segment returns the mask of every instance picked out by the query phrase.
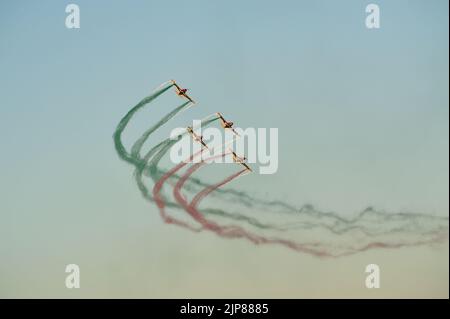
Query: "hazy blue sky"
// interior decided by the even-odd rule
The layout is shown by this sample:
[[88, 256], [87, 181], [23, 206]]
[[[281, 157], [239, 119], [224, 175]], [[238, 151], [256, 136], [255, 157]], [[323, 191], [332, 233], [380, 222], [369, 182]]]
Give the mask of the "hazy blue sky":
[[[155, 206], [143, 200], [133, 182], [131, 168], [117, 158], [111, 137], [116, 124], [129, 108], [163, 81], [174, 78], [189, 88], [199, 104], [175, 120], [175, 126], [220, 110], [242, 127], [279, 127], [280, 145], [279, 173], [269, 176], [251, 176], [241, 179], [239, 187], [299, 204], [309, 203], [350, 216], [370, 205], [393, 212], [404, 210], [448, 216], [449, 171], [448, 88], [448, 1], [375, 1], [381, 8], [381, 29], [371, 31], [365, 27], [365, 8], [369, 1], [73, 1], [81, 8], [81, 29], [69, 30], [64, 25], [66, 1], [1, 1], [0, 6], [0, 121], [1, 125], [0, 234], [0, 296], [71, 296], [63, 286], [65, 264], [78, 261], [87, 276], [95, 282], [74, 296], [132, 296], [147, 297], [170, 296], [233, 296], [232, 277], [241, 282], [243, 296], [252, 296], [252, 292], [265, 296], [370, 296], [347, 271], [350, 284], [333, 284], [333, 279], [319, 281], [336, 266], [278, 248], [258, 248], [255, 256], [253, 246], [208, 235], [193, 235], [160, 222]], [[404, 280], [375, 296], [448, 296], [448, 247], [435, 253], [412, 249], [401, 254], [378, 252], [366, 259], [339, 261], [339, 265], [361, 265], [378, 258], [393, 266], [391, 275]], [[400, 276], [405, 264], [416, 264], [418, 254], [429, 254], [427, 263], [416, 266], [426, 279], [412, 292], [405, 288], [407, 274]], [[275, 259], [291, 262], [284, 276], [276, 279], [268, 266], [252, 274], [255, 261], [260, 265]], [[211, 268], [223, 274], [217, 285], [229, 283], [228, 289], [193, 285], [198, 278], [217, 278]], [[185, 269], [175, 269], [176, 279], [166, 272], [168, 265], [176, 268], [182, 258], [190, 259]], [[155, 118], [145, 117], [136, 125], [136, 133], [153, 123]], [[207, 252], [210, 260], [201, 265], [188, 256], [203, 256]], [[303, 286], [293, 286], [291, 278], [302, 278]], [[293, 264], [307, 265], [309, 277]], [[269, 287], [262, 289], [259, 283], [268, 277]], [[234, 260], [239, 255], [240, 267], [223, 260]], [[163, 131], [155, 137], [167, 137]]]

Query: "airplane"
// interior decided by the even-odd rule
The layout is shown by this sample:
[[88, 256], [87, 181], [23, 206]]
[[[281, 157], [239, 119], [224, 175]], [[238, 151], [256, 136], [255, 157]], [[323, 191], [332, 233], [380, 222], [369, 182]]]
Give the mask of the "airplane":
[[235, 135], [239, 136], [239, 134], [235, 131], [233, 127], [234, 123], [229, 121], [226, 121], [222, 114], [218, 112], [216, 113], [219, 118], [221, 122], [221, 126], [225, 129], [231, 129]]
[[187, 129], [188, 132], [194, 140], [198, 142], [202, 145], [208, 149], [209, 149], [205, 142], [203, 140], [203, 136], [199, 136], [193, 131], [192, 127], [188, 126]]
[[186, 93], [188, 89], [184, 88], [182, 88], [174, 81], [176, 80], [171, 80], [172, 83], [175, 87], [177, 95], [183, 97], [187, 98], [190, 102], [195, 104], [194, 100], [187, 95]]
[[251, 172], [253, 172], [253, 170], [244, 162], [248, 159], [245, 157], [239, 157], [234, 151], [230, 150], [232, 154], [234, 162], [242, 165], [248, 170]]

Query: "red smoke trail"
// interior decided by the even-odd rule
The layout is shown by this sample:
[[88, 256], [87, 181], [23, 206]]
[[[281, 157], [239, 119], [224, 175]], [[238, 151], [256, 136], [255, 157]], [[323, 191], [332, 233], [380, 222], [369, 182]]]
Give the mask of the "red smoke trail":
[[190, 157], [189, 161], [182, 162], [170, 170], [157, 181], [154, 186], [153, 191], [153, 195], [155, 202], [159, 209], [160, 215], [164, 222], [168, 224], [172, 224], [180, 226], [186, 228], [195, 232], [201, 231], [201, 228], [196, 228], [182, 221], [176, 219], [167, 215], [165, 211], [165, 203], [160, 193], [163, 186], [166, 181], [174, 174], [183, 167], [196, 156], [204, 150], [201, 150], [195, 154]]
[[[295, 243], [288, 240], [273, 238], [275, 239], [268, 238], [251, 233], [238, 226], [222, 226], [205, 218], [196, 208], [200, 201], [213, 191], [218, 188], [228, 183], [245, 172], [247, 170], [243, 170], [233, 174], [217, 184], [209, 186], [195, 196], [190, 205], [180, 191], [184, 184], [190, 176], [204, 164], [204, 161], [191, 166], [179, 180], [175, 186], [173, 192], [175, 198], [180, 205], [198, 222], [203, 226], [203, 228], [214, 232], [220, 236], [230, 238], [245, 238], [257, 245], [262, 244], [280, 244], [286, 246], [295, 250], [321, 257], [330, 257], [334, 256], [326, 252], [309, 248], [304, 244]], [[178, 165], [174, 170], [175, 172], [169, 172], [163, 177], [166, 181], [169, 177], [185, 165]], [[227, 153], [220, 155], [211, 157], [205, 160], [206, 161], [225, 156]]]
[[[175, 186], [173, 194], [178, 203], [198, 222], [206, 229], [216, 232], [225, 236], [225, 231], [231, 230], [232, 232], [241, 228], [234, 226], [228, 226], [224, 227], [210, 221], [203, 216], [196, 208], [189, 204], [185, 198], [182, 195], [180, 191], [182, 187], [188, 178], [198, 169], [204, 164], [203, 162], [192, 165], [187, 171], [180, 179]], [[231, 181], [239, 176], [247, 170], [243, 170], [228, 177], [221, 182], [215, 185], [210, 186], [206, 188], [202, 191], [197, 194], [196, 197], [203, 194], [202, 198], [214, 190], [223, 185]]]
[[234, 179], [240, 176], [246, 172], [248, 171], [244, 167], [244, 169], [230, 176], [219, 183], [215, 184], [216, 185], [211, 185], [207, 187], [202, 191], [197, 194], [193, 199], [189, 205], [195, 209], [199, 205], [197, 204], [212, 192], [226, 184], [230, 182]]
[[[218, 183], [207, 187], [198, 193], [189, 204], [181, 193], [181, 190], [184, 184], [194, 172], [198, 170], [205, 162], [197, 163], [191, 166], [175, 185], [173, 193], [176, 200], [201, 226], [200, 228], [196, 228], [184, 222], [175, 219], [167, 215], [164, 210], [165, 204], [160, 192], [165, 182], [173, 175], [189, 163], [192, 159], [203, 151], [203, 150], [190, 157], [189, 161], [182, 162], [165, 174], [155, 185], [153, 189], [153, 195], [160, 211], [161, 216], [166, 223], [171, 224], [175, 224], [189, 229], [193, 231], [198, 232], [204, 229], [212, 231], [222, 237], [231, 238], [245, 238], [256, 245], [263, 244], [278, 244], [292, 249], [296, 251], [310, 254], [319, 257], [337, 257], [350, 255], [368, 250], [374, 248], [395, 248], [426, 245], [438, 242], [442, 240], [442, 236], [437, 236], [433, 239], [417, 241], [413, 243], [393, 243], [373, 242], [359, 248], [349, 249], [349, 251], [340, 253], [333, 253], [325, 249], [319, 249], [320, 243], [301, 243], [279, 238], [269, 238], [249, 232], [242, 228], [236, 225], [226, 226], [222, 226], [204, 217], [196, 208], [204, 198], [213, 191], [222, 186], [230, 182], [234, 179], [243, 174], [245, 170], [237, 172]], [[227, 153], [212, 157], [205, 160], [206, 161], [225, 156]]]

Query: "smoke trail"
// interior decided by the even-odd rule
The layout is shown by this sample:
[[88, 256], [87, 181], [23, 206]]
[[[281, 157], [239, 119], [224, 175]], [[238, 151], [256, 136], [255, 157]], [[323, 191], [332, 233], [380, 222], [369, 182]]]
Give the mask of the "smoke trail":
[[[288, 240], [280, 239], [272, 239], [257, 235], [246, 231], [240, 227], [235, 225], [229, 226], [222, 226], [207, 219], [196, 209], [196, 206], [202, 198], [214, 190], [231, 181], [241, 175], [246, 171], [245, 169], [234, 174], [228, 177], [216, 185], [212, 185], [196, 196], [196, 201], [194, 205], [188, 203], [186, 199], [182, 196], [180, 191], [187, 179], [198, 169], [205, 163], [203, 162], [192, 165], [183, 176], [178, 181], [173, 191], [173, 194], [176, 199], [194, 219], [202, 225], [204, 229], [214, 232], [222, 237], [231, 238], [245, 238], [255, 244], [280, 244], [301, 252], [307, 253], [319, 257], [330, 257], [334, 255], [320, 250], [309, 248], [309, 244], [300, 244], [292, 242]], [[160, 179], [166, 181], [170, 176], [187, 164], [182, 162], [183, 165], [178, 165]], [[159, 184], [157, 189], [155, 184], [154, 196], [157, 196], [156, 192], [162, 187]]]
[[[152, 202], [153, 198], [148, 189], [143, 182], [142, 177], [143, 174], [149, 175], [155, 183], [166, 171], [159, 168], [158, 164], [161, 159], [174, 144], [183, 136], [187, 134], [186, 132], [179, 136], [177, 140], [171, 140], [168, 138], [155, 146], [141, 159], [139, 154], [144, 144], [150, 136], [154, 132], [167, 122], [187, 105], [187, 103], [181, 105], [165, 116], [157, 123], [146, 131], [141, 136], [133, 145], [131, 149], [131, 155], [134, 159], [133, 163], [136, 167], [134, 174], [137, 185], [143, 197]], [[239, 221], [243, 221], [258, 228], [265, 229], [274, 229], [283, 230], [280, 227], [266, 223], [261, 223], [255, 218], [250, 217], [237, 213], [231, 213], [222, 209], [214, 208], [207, 208], [202, 210], [203, 213], [225, 217]], [[201, 127], [206, 127], [220, 118], [215, 115], [210, 115], [201, 121]], [[181, 208], [177, 203], [166, 201], [166, 206], [173, 208]], [[206, 186], [210, 185], [196, 179], [192, 182], [198, 186]], [[179, 179], [179, 176], [175, 174], [170, 179]], [[195, 191], [192, 187], [190, 191]]]
[[[139, 188], [144, 197], [152, 201], [148, 191], [141, 181], [142, 171], [147, 171], [145, 166], [148, 159], [152, 155], [162, 146], [158, 144], [155, 149], [151, 150], [144, 161], [141, 161], [139, 154], [142, 147], [150, 135], [181, 111], [189, 102], [184, 103], [166, 115], [157, 123], [145, 132], [133, 145], [131, 149], [131, 154], [128, 153], [121, 141], [121, 135], [131, 119], [138, 111], [172, 87], [174, 85], [165, 86], [164, 82], [153, 94], [143, 99], [124, 116], [119, 123], [114, 134], [114, 139], [116, 150], [120, 157], [124, 160], [136, 166], [135, 178]], [[314, 214], [316, 218], [329, 217], [332, 219], [338, 219], [339, 223], [331, 222], [331, 226], [322, 223], [322, 226], [335, 233], [342, 233], [358, 228], [369, 234], [361, 225], [355, 225], [355, 221], [348, 221], [340, 217], [336, 214], [319, 212], [308, 209], [303, 209], [297, 210], [291, 205], [278, 201], [269, 201], [255, 198], [244, 192], [231, 189], [219, 189], [218, 192], [222, 194], [229, 194], [233, 195], [232, 201], [238, 201], [248, 207], [261, 206], [266, 209], [269, 207], [280, 207], [286, 209], [287, 212], [302, 213], [309, 215]], [[244, 221], [259, 228], [274, 228], [278, 229], [307, 228], [318, 227], [319, 225], [313, 223], [303, 222], [298, 222], [295, 228], [293, 225], [285, 226], [279, 226], [260, 222], [255, 218], [236, 213], [231, 213], [218, 209], [205, 209], [204, 213], [219, 215], [237, 220]], [[157, 164], [171, 146], [170, 142], [164, 142], [164, 151], [158, 153], [155, 158], [148, 167], [148, 171], [154, 181], [165, 172], [157, 168]], [[194, 186], [206, 187], [210, 184], [205, 183], [198, 179], [192, 179], [188, 182], [193, 186], [185, 188], [194, 191]], [[205, 126], [219, 118], [215, 117], [204, 122], [201, 126]], [[354, 224], [350, 227], [339, 226], [342, 224]], [[179, 178], [179, 176], [173, 176], [173, 178]], [[177, 207], [171, 203], [170, 206]]]
[[174, 85], [170, 85], [164, 88], [157, 90], [152, 94], [148, 96], [143, 99], [136, 105], [131, 109], [129, 111], [119, 122], [113, 135], [116, 150], [121, 159], [132, 164], [140, 164], [137, 160], [127, 152], [121, 140], [121, 137], [124, 130], [133, 116], [141, 109], [146, 105], [151, 102], [169, 89]]
[[[412, 242], [396, 242], [392, 243], [379, 241], [375, 241], [356, 247], [349, 246], [347, 247], [341, 247], [341, 251], [333, 251], [327, 244], [319, 243], [301, 243], [279, 238], [270, 238], [255, 234], [250, 233], [238, 226], [222, 226], [207, 219], [196, 209], [200, 201], [213, 191], [224, 185], [243, 173], [245, 170], [239, 172], [230, 176], [219, 183], [209, 186], [195, 196], [189, 205], [186, 200], [181, 194], [181, 189], [188, 178], [205, 163], [201, 162], [194, 165], [186, 171], [186, 173], [180, 178], [173, 191], [174, 196], [179, 203], [183, 206], [190, 215], [206, 229], [214, 232], [222, 237], [235, 238], [245, 238], [256, 244], [279, 244], [298, 251], [314, 255], [320, 257], [336, 257], [345, 256], [368, 250], [374, 248], [396, 248], [412, 246], [426, 245], [443, 241], [447, 238], [444, 233], [435, 233], [428, 239], [419, 239]], [[180, 169], [185, 165], [180, 165], [167, 174], [173, 174]], [[165, 175], [163, 179], [167, 180], [169, 176]]]
[[[247, 208], [254, 210], [263, 211], [274, 212], [285, 215], [286, 214], [296, 218], [298, 220], [288, 225], [271, 225], [270, 228], [277, 228], [281, 230], [324, 228], [330, 232], [337, 235], [354, 231], [358, 231], [368, 236], [373, 236], [391, 233], [403, 232], [409, 229], [414, 232], [421, 231], [425, 232], [430, 229], [430, 224], [434, 224], [433, 228], [439, 228], [442, 230], [448, 229], [448, 218], [439, 216], [425, 214], [406, 212], [391, 213], [382, 211], [369, 207], [359, 213], [355, 216], [347, 219], [336, 212], [327, 212], [318, 210], [314, 206], [307, 204], [298, 208], [291, 204], [282, 201], [262, 199], [245, 192], [233, 189], [217, 189], [216, 192], [221, 195], [220, 199], [234, 203], [238, 202]], [[191, 184], [190, 188], [185, 186], [185, 189], [190, 191], [197, 187], [208, 187], [209, 184], [202, 182], [199, 178], [192, 177], [186, 182]], [[400, 227], [396, 227], [401, 221], [408, 224]], [[377, 225], [382, 225], [385, 227], [373, 227]], [[389, 224], [393, 227], [385, 229]], [[242, 216], [233, 216], [238, 219]]]
[[[181, 134], [174, 139], [167, 138], [167, 139], [161, 142], [154, 147], [139, 161], [139, 165], [136, 165], [135, 174], [135, 179], [141, 191], [146, 198], [152, 201], [153, 197], [149, 193], [142, 180], [142, 176], [144, 172], [151, 177], [154, 183], [166, 172], [158, 167], [159, 162], [170, 149], [175, 144], [184, 136], [189, 133], [186, 131]], [[134, 151], [132, 151], [133, 156], [138, 157], [141, 149], [143, 145], [151, 133], [158, 129], [162, 124], [159, 122], [143, 134], [140, 138], [133, 146]], [[201, 125], [204, 127], [209, 125], [218, 119], [218, 117], [211, 118], [207, 117], [205, 120], [201, 121]], [[166, 203], [172, 207], [179, 207], [179, 205], [172, 203]]]
[[[335, 212], [326, 212], [315, 209], [312, 205], [304, 205], [299, 208], [285, 202], [260, 199], [252, 196], [245, 192], [232, 189], [217, 189], [216, 192], [220, 195], [219, 198], [228, 202], [239, 203], [251, 209], [276, 212], [282, 214], [289, 214], [296, 218], [296, 221], [286, 224], [275, 224], [262, 222], [255, 218], [237, 213], [232, 213], [219, 209], [210, 208], [201, 210], [203, 213], [208, 214], [218, 215], [240, 221], [243, 221], [258, 228], [271, 229], [286, 230], [323, 228], [334, 234], [339, 235], [349, 232], [357, 231], [369, 236], [374, 236], [408, 231], [415, 232], [427, 232], [430, 228], [439, 229], [445, 231], [448, 227], [448, 218], [430, 215], [409, 212], [391, 213], [376, 210], [370, 207], [362, 211], [352, 218], [346, 218], [341, 216]], [[185, 189], [191, 192], [195, 192], [200, 188], [208, 187], [210, 184], [206, 183], [195, 177], [192, 177], [186, 182]], [[154, 165], [152, 166], [153, 178], [159, 174], [161, 176], [168, 171], [159, 169]], [[179, 179], [179, 175], [175, 174], [171, 179]], [[279, 210], [270, 210], [275, 207]], [[403, 225], [397, 226], [401, 221]], [[435, 224], [431, 228], [430, 224]], [[381, 225], [378, 229], [376, 225]]]
[[196, 208], [198, 205], [198, 203], [211, 193], [214, 191], [227, 184], [236, 178], [244, 174], [245, 173], [247, 173], [247, 169], [244, 168], [244, 169], [236, 173], [225, 179], [221, 182], [214, 185], [211, 185], [207, 187], [202, 191], [197, 194], [193, 199], [190, 205], [191, 207]]
[[[236, 203], [253, 210], [257, 209], [262, 211], [275, 212], [284, 216], [290, 216], [296, 219], [286, 224], [263, 222], [259, 219], [239, 213], [231, 213], [221, 209], [209, 208], [201, 210], [203, 214], [222, 217], [249, 224], [263, 230], [282, 230], [286, 231], [324, 229], [335, 235], [341, 235], [356, 231], [360, 232], [369, 237], [373, 237], [397, 233], [402, 235], [409, 234], [414, 237], [415, 241], [388, 243], [376, 240], [353, 248], [346, 246], [344, 252], [338, 253], [328, 253], [323, 249], [319, 254], [334, 256], [349, 254], [373, 248], [394, 248], [419, 245], [445, 240], [448, 233], [448, 218], [422, 214], [400, 213], [388, 213], [368, 208], [352, 218], [345, 218], [334, 212], [322, 212], [309, 205], [305, 205], [299, 208], [285, 202], [275, 200], [259, 199], [246, 192], [218, 187], [214, 191], [216, 198]], [[151, 177], [156, 187], [160, 178], [167, 177], [166, 181], [170, 180], [179, 181], [182, 177], [175, 173], [169, 174], [172, 170], [167, 171], [158, 167], [159, 161], [178, 140], [167, 139], [157, 144], [141, 159], [140, 154], [142, 147], [151, 134], [188, 105], [188, 101], [176, 108], [165, 116], [155, 125], [146, 131], [132, 146], [131, 153], [127, 152], [121, 141], [121, 135], [131, 119], [141, 108], [168, 90], [172, 85], [163, 84], [155, 93], [143, 99], [124, 116], [119, 123], [113, 136], [116, 150], [120, 158], [135, 166], [135, 178], [138, 186], [144, 197], [152, 201], [152, 196], [142, 180], [143, 175]], [[210, 188], [214, 186], [204, 182], [197, 178], [190, 176], [184, 183], [184, 189], [194, 193], [200, 188]], [[300, 246], [287, 240], [279, 240], [284, 245], [299, 250], [307, 252], [310, 247], [324, 247], [330, 250], [329, 244], [324, 242], [308, 243], [303, 242]], [[180, 208], [178, 203], [167, 201], [158, 189], [158, 206]], [[165, 212], [161, 215], [166, 222], [176, 224], [197, 231], [201, 230], [169, 217]], [[250, 237], [258, 243], [274, 241], [270, 239], [260, 239], [264, 236]], [[416, 239], [421, 236], [427, 237], [421, 241]], [[211, 123], [218, 118], [208, 119]]]
[[145, 132], [142, 135], [133, 145], [131, 149], [131, 157], [138, 159], [140, 158], [140, 151], [142, 148], [144, 144], [151, 134], [153, 133], [163, 125], [166, 123], [181, 111], [186, 106], [190, 104], [192, 105], [190, 101], [187, 101], [176, 108], [165, 116], [153, 126]]
[[[182, 221], [180, 221], [169, 216], [165, 211], [166, 203], [161, 193], [162, 188], [167, 179], [171, 176], [176, 172], [187, 164], [186, 162], [182, 162], [170, 170], [161, 178], [155, 183], [153, 190], [153, 197], [157, 206], [159, 209], [160, 215], [164, 222], [168, 224], [174, 224], [188, 229], [192, 231], [197, 232], [201, 230], [201, 228], [194, 227]], [[202, 152], [201, 151], [190, 157], [192, 158]]]
[[[232, 189], [217, 189], [218, 198], [226, 202], [238, 203], [249, 209], [261, 211], [274, 212], [283, 215], [291, 216], [296, 219], [288, 224], [276, 224], [264, 223], [254, 218], [240, 214], [234, 214], [222, 211], [201, 210], [206, 214], [211, 213], [238, 220], [242, 220], [260, 228], [266, 228], [282, 230], [296, 230], [300, 229], [311, 230], [317, 228], [322, 228], [328, 230], [331, 234], [339, 235], [351, 232], [360, 232], [368, 236], [376, 236], [389, 234], [402, 233], [407, 231], [417, 233], [426, 233], [431, 230], [444, 231], [448, 228], [448, 218], [432, 215], [407, 212], [392, 213], [376, 210], [370, 206], [355, 216], [347, 219], [336, 212], [328, 212], [318, 210], [311, 205], [307, 204], [297, 208], [293, 205], [277, 200], [273, 201], [254, 197], [245, 192]], [[210, 186], [197, 178], [191, 177], [187, 182], [185, 189], [192, 192], [198, 189], [198, 187], [206, 187]]]
[[[155, 183], [160, 176], [167, 171], [158, 168], [158, 164], [161, 159], [170, 148], [178, 140], [170, 140], [169, 138], [159, 143], [149, 151], [143, 159], [140, 158], [140, 152], [144, 144], [150, 136], [153, 133], [187, 106], [189, 102], [184, 103], [166, 115], [157, 123], [146, 131], [142, 135], [133, 145], [131, 149], [131, 153], [127, 152], [121, 140], [121, 135], [136, 112], [154, 100], [163, 93], [167, 91], [172, 85], [163, 88], [163, 84], [156, 90], [154, 94], [143, 99], [124, 116], [119, 123], [114, 134], [114, 139], [116, 150], [120, 158], [136, 166], [134, 174], [137, 185], [143, 197], [152, 202], [153, 198], [142, 180], [143, 173], [147, 173]], [[212, 209], [204, 209], [207, 213], [224, 216], [247, 222], [261, 228], [269, 228], [272, 226], [261, 224], [255, 219], [243, 215], [228, 213], [223, 210], [211, 208]], [[201, 126], [205, 127], [217, 120], [218, 116], [210, 116], [201, 122]], [[182, 208], [174, 202], [166, 202], [166, 206], [174, 208]], [[148, 164], [147, 162], [154, 156], [154, 157]], [[174, 176], [171, 178], [179, 178], [179, 176]]]
[[[173, 140], [167, 139], [159, 143], [148, 152], [144, 157], [141, 164], [136, 167], [134, 174], [136, 182], [143, 196], [150, 201], [153, 201], [153, 197], [149, 192], [142, 179], [144, 173], [147, 173], [152, 179], [155, 184], [162, 175], [167, 174], [167, 171], [159, 168], [158, 165], [161, 159], [178, 140]], [[256, 219], [239, 213], [231, 213], [219, 208], [207, 208], [202, 209], [202, 213], [220, 216], [238, 221], [245, 222], [255, 227], [262, 229], [272, 229], [283, 230], [283, 228], [278, 227], [278, 226], [266, 223], [262, 223]], [[165, 204], [167, 207], [176, 208], [183, 208], [176, 203], [166, 200]], [[181, 176], [174, 174], [169, 178], [171, 179], [178, 180]], [[196, 189], [190, 188], [191, 193]], [[205, 183], [201, 184], [210, 185]]]
[[[159, 143], [149, 151], [143, 159], [140, 158], [140, 150], [150, 135], [181, 111], [181, 110], [191, 102], [184, 103], [169, 113], [143, 134], [133, 145], [131, 149], [131, 153], [128, 153], [123, 144], [121, 138], [123, 132], [132, 118], [138, 111], [161, 95], [174, 85], [165, 86], [165, 82], [151, 95], [143, 99], [126, 114], [121, 120], [117, 126], [113, 136], [116, 150], [120, 158], [132, 164], [136, 167], [134, 176], [139, 189], [144, 197], [151, 201], [153, 200], [142, 180], [142, 171], [148, 171], [155, 182], [164, 171], [159, 170], [157, 164], [164, 155], [177, 140], [171, 140], [167, 139]], [[211, 214], [218, 214], [249, 222], [249, 223], [262, 228], [269, 228], [272, 226], [261, 224], [257, 220], [238, 214], [231, 214], [219, 209], [206, 209], [205, 211]], [[202, 126], [206, 126], [218, 119], [217, 117], [203, 121]], [[180, 207], [175, 203], [166, 203], [171, 207]], [[170, 218], [163, 216], [163, 219], [170, 222]], [[147, 166], [147, 162], [153, 155], [153, 158]]]

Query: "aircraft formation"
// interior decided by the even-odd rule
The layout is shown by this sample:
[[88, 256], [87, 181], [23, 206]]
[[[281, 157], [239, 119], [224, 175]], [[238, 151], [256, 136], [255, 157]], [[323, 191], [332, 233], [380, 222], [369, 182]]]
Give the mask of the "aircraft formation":
[[[156, 204], [162, 219], [165, 223], [180, 226], [195, 232], [211, 231], [224, 238], [243, 238], [255, 244], [275, 244], [318, 257], [342, 257], [377, 248], [397, 248], [430, 245], [448, 241], [448, 217], [419, 213], [379, 211], [370, 207], [351, 217], [331, 211], [321, 211], [308, 204], [298, 207], [284, 201], [267, 198], [258, 198], [245, 191], [223, 187], [252, 169], [246, 163], [246, 158], [237, 154], [231, 149], [222, 144], [227, 149], [222, 154], [210, 156], [231, 156], [234, 162], [245, 167], [216, 183], [210, 183], [199, 178], [189, 178], [207, 162], [201, 160], [190, 165], [191, 161], [183, 161], [168, 170], [159, 167], [159, 163], [162, 158], [179, 139], [168, 137], [155, 145], [144, 154], [141, 154], [143, 144], [151, 134], [191, 103], [195, 103], [191, 97], [187, 95], [187, 91], [173, 81], [163, 83], [150, 95], [142, 99], [123, 116], [117, 125], [113, 135], [114, 144], [119, 158], [135, 167], [134, 177], [144, 198]], [[162, 119], [145, 131], [139, 139], [135, 141], [130, 150], [123, 144], [122, 134], [136, 113], [169, 89], [175, 89], [176, 94], [187, 101], [171, 111]], [[226, 207], [199, 208], [200, 203], [213, 192], [224, 200], [234, 202], [240, 208], [236, 211], [228, 211]], [[219, 121], [224, 130], [232, 131], [237, 135], [233, 128], [234, 123], [225, 119], [220, 112], [203, 120], [207, 124]], [[192, 155], [198, 154], [207, 149], [213, 149], [212, 142], [207, 146], [200, 133], [194, 133], [194, 125], [186, 128], [187, 132], [194, 141], [201, 144], [201, 150]], [[187, 220], [168, 213], [166, 208], [183, 209], [191, 218]], [[173, 198], [166, 198], [161, 194], [166, 184], [173, 186], [172, 192]], [[144, 176], [150, 177], [154, 183], [153, 188], [148, 188]], [[183, 190], [193, 195], [190, 201], [182, 194]], [[258, 214], [260, 208], [271, 214]], [[232, 222], [223, 224], [224, 218]], [[183, 188], [186, 183], [190, 186]]]
[[[233, 134], [239, 137], [240, 136], [233, 127], [234, 123], [225, 119], [221, 113], [217, 112], [216, 114], [220, 120], [222, 128], [225, 130], [232, 130]], [[186, 93], [188, 90], [187, 88], [183, 88], [177, 84], [175, 80], [171, 80], [172, 84], [174, 85], [176, 94], [181, 97], [186, 99], [192, 103], [195, 104], [194, 100]], [[229, 150], [233, 157], [233, 162], [242, 165], [247, 171], [254, 172], [251, 168], [246, 162], [246, 158], [244, 155], [243, 157], [239, 156], [233, 151]], [[203, 136], [195, 133], [192, 127], [188, 126], [186, 129], [190, 135], [192, 139], [200, 144], [207, 149], [209, 149], [207, 145], [204, 141]]]

